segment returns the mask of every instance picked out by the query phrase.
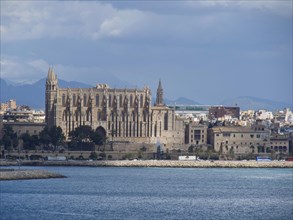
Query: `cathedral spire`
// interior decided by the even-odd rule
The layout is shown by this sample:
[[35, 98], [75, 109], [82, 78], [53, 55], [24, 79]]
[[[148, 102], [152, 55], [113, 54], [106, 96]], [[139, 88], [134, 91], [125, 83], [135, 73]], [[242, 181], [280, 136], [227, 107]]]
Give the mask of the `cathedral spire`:
[[161, 80], [160, 78], [159, 83], [157, 90], [156, 102], [156, 106], [162, 106], [164, 105], [163, 98], [163, 90]]
[[49, 90], [55, 90], [57, 88], [58, 84], [58, 80], [56, 74], [55, 75], [53, 67], [50, 66], [48, 72], [46, 83], [46, 89]]
[[56, 80], [56, 75], [55, 75], [53, 67], [49, 67], [47, 78], [47, 80], [52, 80], [52, 81]]

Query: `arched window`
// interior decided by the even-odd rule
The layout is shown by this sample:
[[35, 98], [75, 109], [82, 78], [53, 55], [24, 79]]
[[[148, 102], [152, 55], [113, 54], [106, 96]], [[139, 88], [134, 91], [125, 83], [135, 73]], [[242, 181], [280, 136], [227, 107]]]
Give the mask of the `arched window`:
[[143, 105], [143, 95], [141, 95], [140, 98], [140, 106], [142, 109]]
[[109, 98], [109, 107], [113, 106], [112, 105], [112, 97], [110, 93]]
[[119, 99], [120, 103], [120, 107], [123, 107], [123, 99], [122, 94], [120, 94], [120, 98]]
[[98, 120], [101, 120], [101, 112], [102, 111], [98, 110], [97, 115]]
[[62, 106], [65, 106], [65, 99], [66, 97], [64, 93], [62, 96]]
[[132, 113], [132, 117], [133, 121], [135, 121], [136, 115], [134, 111]]
[[97, 93], [96, 98], [96, 105], [98, 108], [99, 104], [99, 95]]
[[130, 98], [130, 107], [133, 107], [133, 95], [131, 93]]
[[73, 94], [73, 106], [76, 106], [76, 94]]
[[84, 96], [83, 100], [84, 106], [87, 106], [87, 97], [85, 93]]

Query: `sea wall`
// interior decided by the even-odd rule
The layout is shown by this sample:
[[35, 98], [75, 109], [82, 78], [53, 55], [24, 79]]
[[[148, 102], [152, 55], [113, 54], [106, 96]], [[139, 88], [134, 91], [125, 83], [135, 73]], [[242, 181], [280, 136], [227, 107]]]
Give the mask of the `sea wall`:
[[[20, 165], [27, 166], [82, 166], [105, 167], [167, 167], [190, 168], [293, 168], [293, 162], [285, 161], [267, 161], [263, 162], [253, 161], [189, 161], [167, 160], [115, 160], [93, 161], [79, 161], [73, 160], [71, 161], [22, 161]], [[0, 166], [11, 166], [18, 164], [15, 162], [0, 161]]]
[[13, 170], [9, 169], [9, 170], [4, 169], [0, 169], [0, 180], [16, 180], [35, 179], [39, 179], [58, 178], [64, 178], [65, 176], [58, 174], [46, 171], [40, 170]]

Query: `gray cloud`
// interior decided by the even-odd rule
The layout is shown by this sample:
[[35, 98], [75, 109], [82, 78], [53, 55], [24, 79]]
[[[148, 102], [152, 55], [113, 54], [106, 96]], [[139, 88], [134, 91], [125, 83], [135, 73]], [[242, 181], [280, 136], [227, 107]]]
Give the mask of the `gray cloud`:
[[1, 5], [1, 50], [3, 59], [1, 60], [2, 76], [17, 81], [25, 81], [36, 80], [46, 75], [49, 64], [54, 64], [59, 77], [68, 80], [76, 80], [88, 83], [105, 82], [114, 80], [116, 85], [124, 87], [126, 81], [140, 88], [145, 84], [156, 87], [158, 78], [162, 78], [167, 97], [174, 99], [180, 96], [185, 96], [206, 103], [238, 95], [253, 95], [287, 101], [291, 99], [292, 65], [292, 1], [171, 1], [167, 3], [163, 1], [112, 1], [70, 1], [3, 1]]
[[[76, 1], [70, 3], [61, 1], [46, 2], [28, 1], [21, 2], [15, 1], [10, 2], [6, 1], [2, 3], [1, 16], [2, 20], [1, 29], [3, 41], [9, 41], [48, 38], [81, 38], [97, 40], [106, 38], [141, 37], [160, 37], [173, 36], [186, 41], [186, 36], [196, 37], [210, 28], [216, 28], [220, 25], [230, 24], [232, 17], [238, 18], [237, 14], [251, 10], [257, 13], [262, 12], [273, 13], [286, 16], [292, 16], [291, 7], [293, 2], [283, 1], [206, 1], [193, 1], [171, 2], [167, 4], [148, 2], [141, 4], [133, 2], [125, 2], [124, 7], [118, 2], [105, 2], [96, 2], [88, 1], [84, 2]], [[159, 12], [164, 10], [168, 10], [168, 14]], [[186, 14], [177, 14], [180, 10]]]

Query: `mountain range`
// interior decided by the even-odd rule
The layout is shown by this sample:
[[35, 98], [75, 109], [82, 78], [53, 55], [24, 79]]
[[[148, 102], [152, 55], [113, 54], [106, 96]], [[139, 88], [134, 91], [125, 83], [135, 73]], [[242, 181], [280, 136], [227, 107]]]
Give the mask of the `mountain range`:
[[[36, 109], [44, 109], [45, 105], [45, 87], [46, 79], [44, 78], [34, 83], [30, 84], [24, 84], [20, 85], [11, 83], [7, 83], [5, 80], [0, 78], [0, 102], [6, 102], [10, 99], [15, 99], [18, 105], [26, 105]], [[254, 110], [263, 109], [273, 111], [283, 109], [287, 107], [293, 107], [288, 103], [253, 97], [243, 96], [234, 98], [225, 100], [218, 103], [213, 103], [210, 105], [236, 106], [240, 106], [241, 110], [256, 109]], [[75, 81], [66, 81], [58, 78], [59, 86], [62, 88], [88, 88], [93, 86]], [[200, 105], [201, 103], [195, 101], [184, 97], [181, 97], [175, 100], [172, 100], [165, 98], [165, 103], [168, 105], [174, 105], [174, 103], [184, 105]], [[152, 100], [155, 100], [154, 96]]]

